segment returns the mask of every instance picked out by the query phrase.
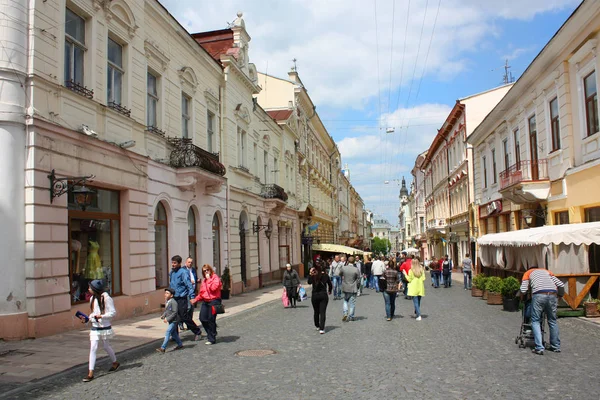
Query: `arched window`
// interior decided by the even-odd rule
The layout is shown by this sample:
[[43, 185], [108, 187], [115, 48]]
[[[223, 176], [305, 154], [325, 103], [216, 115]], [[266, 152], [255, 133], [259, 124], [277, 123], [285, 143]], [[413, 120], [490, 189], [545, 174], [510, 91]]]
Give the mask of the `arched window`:
[[194, 265], [197, 265], [196, 248], [197, 248], [196, 229], [196, 217], [194, 212], [191, 207], [188, 212], [188, 217], [187, 215], [188, 223], [188, 256], [194, 259]]
[[155, 274], [156, 288], [160, 288], [168, 286], [169, 259], [168, 258], [168, 227], [166, 210], [161, 202], [159, 202], [156, 208], [154, 216], [155, 226]]
[[219, 218], [217, 213], [215, 213], [212, 223], [212, 231], [213, 253], [213, 267], [215, 272], [219, 275], [221, 275], [220, 264], [220, 223]]

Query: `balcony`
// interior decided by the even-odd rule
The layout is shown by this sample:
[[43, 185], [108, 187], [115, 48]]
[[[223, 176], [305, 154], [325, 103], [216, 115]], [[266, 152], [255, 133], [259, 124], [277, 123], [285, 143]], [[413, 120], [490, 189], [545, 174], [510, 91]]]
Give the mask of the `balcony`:
[[190, 138], [169, 138], [168, 141], [173, 147], [170, 156], [170, 165], [175, 168], [179, 168], [198, 167], [204, 170], [220, 176], [224, 176], [226, 172], [226, 168], [219, 161], [219, 155], [214, 153], [209, 152], [193, 144]]
[[445, 218], [439, 218], [437, 219], [433, 219], [429, 220], [427, 224], [427, 228], [428, 230], [433, 229], [442, 229], [446, 228], [447, 224], [447, 222]]
[[520, 161], [499, 174], [500, 178], [500, 193], [506, 198], [518, 204], [537, 202], [547, 200], [550, 189], [547, 160], [541, 159], [536, 161], [526, 160]]
[[261, 193], [261, 197], [268, 199], [278, 199], [287, 202], [288, 196], [284, 189], [280, 186], [275, 184], [267, 184], [262, 186]]
[[73, 80], [69, 80], [65, 82], [65, 86], [72, 91], [89, 99], [93, 99], [94, 93], [94, 91], [89, 89], [86, 87], [78, 83]]
[[265, 208], [271, 213], [280, 214], [285, 206], [288, 199], [288, 196], [284, 189], [280, 186], [275, 184], [266, 184], [262, 186], [260, 196], [266, 199], [265, 204]]

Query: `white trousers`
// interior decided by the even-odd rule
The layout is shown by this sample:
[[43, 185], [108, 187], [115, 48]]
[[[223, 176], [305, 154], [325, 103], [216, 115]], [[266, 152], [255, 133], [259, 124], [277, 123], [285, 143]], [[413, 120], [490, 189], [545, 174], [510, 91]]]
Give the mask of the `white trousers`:
[[96, 361], [96, 354], [98, 349], [99, 341], [101, 340], [104, 348], [106, 352], [107, 352], [113, 363], [116, 362], [116, 356], [109, 342], [109, 339], [91, 339], [90, 343], [89, 366], [89, 370], [92, 371], [94, 370]]

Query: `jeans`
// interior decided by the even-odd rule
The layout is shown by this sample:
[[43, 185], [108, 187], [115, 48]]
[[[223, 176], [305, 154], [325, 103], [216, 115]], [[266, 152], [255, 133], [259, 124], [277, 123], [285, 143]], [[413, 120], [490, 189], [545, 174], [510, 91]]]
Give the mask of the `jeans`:
[[532, 299], [532, 308], [531, 323], [534, 336], [536, 350], [543, 351], [544, 349], [541, 327], [542, 314], [545, 313], [548, 320], [548, 324], [550, 332], [550, 345], [555, 349], [560, 349], [560, 345], [559, 330], [557, 322], [557, 304], [558, 300], [556, 295], [540, 294], [533, 294]]
[[343, 315], [348, 316], [351, 318], [354, 318], [355, 307], [356, 297], [356, 293], [354, 293], [344, 292], [343, 313]]
[[365, 275], [365, 282], [364, 287], [367, 288], [371, 288], [372, 286], [372, 280], [371, 275]]
[[221, 300], [217, 299], [209, 302], [203, 302], [201, 306], [200, 315], [200, 320], [207, 334], [207, 340], [212, 343], [216, 343], [217, 330], [216, 325], [216, 319], [217, 315], [212, 313], [212, 306], [219, 304], [221, 304]]
[[413, 298], [412, 298], [416, 316], [419, 317], [421, 316], [420, 307], [421, 300], [421, 296], [413, 296]]
[[472, 271], [463, 271], [464, 279], [464, 288], [470, 290], [472, 285], [471, 283], [472, 275]]
[[190, 316], [189, 309], [191, 305], [188, 298], [184, 297], [176, 297], [175, 299], [177, 303], [178, 307], [178, 314], [180, 323], [184, 323], [187, 325], [188, 329], [192, 331], [195, 335], [199, 335], [201, 332], [200, 328], [197, 326]]
[[374, 285], [376, 289], [376, 292], [379, 292], [381, 290], [379, 286], [379, 278], [382, 276], [380, 275], [373, 275], [374, 281]]
[[333, 276], [332, 282], [333, 284], [333, 292], [334, 298], [341, 298], [342, 293], [341, 288], [341, 281], [342, 281], [340, 276]]
[[171, 338], [175, 341], [178, 346], [182, 346], [183, 345], [178, 332], [178, 323], [176, 322], [171, 322], [168, 326], [165, 334], [165, 338], [161, 346], [162, 349], [166, 349], [168, 343]]
[[383, 295], [385, 303], [385, 307], [386, 315], [387, 318], [392, 318], [394, 317], [395, 309], [395, 302], [397, 294], [397, 292], [391, 292], [383, 291]]
[[408, 283], [403, 274], [402, 278], [403, 286], [403, 294], [406, 298], [407, 294], [408, 286]]
[[442, 275], [443, 283], [444, 287], [449, 287], [450, 285], [451, 275], [448, 273], [443, 273]]
[[441, 274], [439, 270], [437, 270], [432, 272], [432, 277], [433, 283], [435, 288], [438, 288], [440, 286], [440, 282]]
[[328, 303], [329, 298], [326, 292], [318, 292], [312, 294], [311, 298], [311, 302], [313, 307], [314, 315], [314, 326], [324, 331], [325, 327], [326, 315], [326, 310]]

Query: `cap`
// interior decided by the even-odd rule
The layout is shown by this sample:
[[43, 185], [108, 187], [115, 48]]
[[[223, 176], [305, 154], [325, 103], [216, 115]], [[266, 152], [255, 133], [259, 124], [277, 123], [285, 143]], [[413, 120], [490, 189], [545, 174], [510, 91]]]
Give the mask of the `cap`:
[[102, 291], [104, 288], [104, 284], [102, 280], [92, 280], [89, 284], [94, 290], [98, 291]]

